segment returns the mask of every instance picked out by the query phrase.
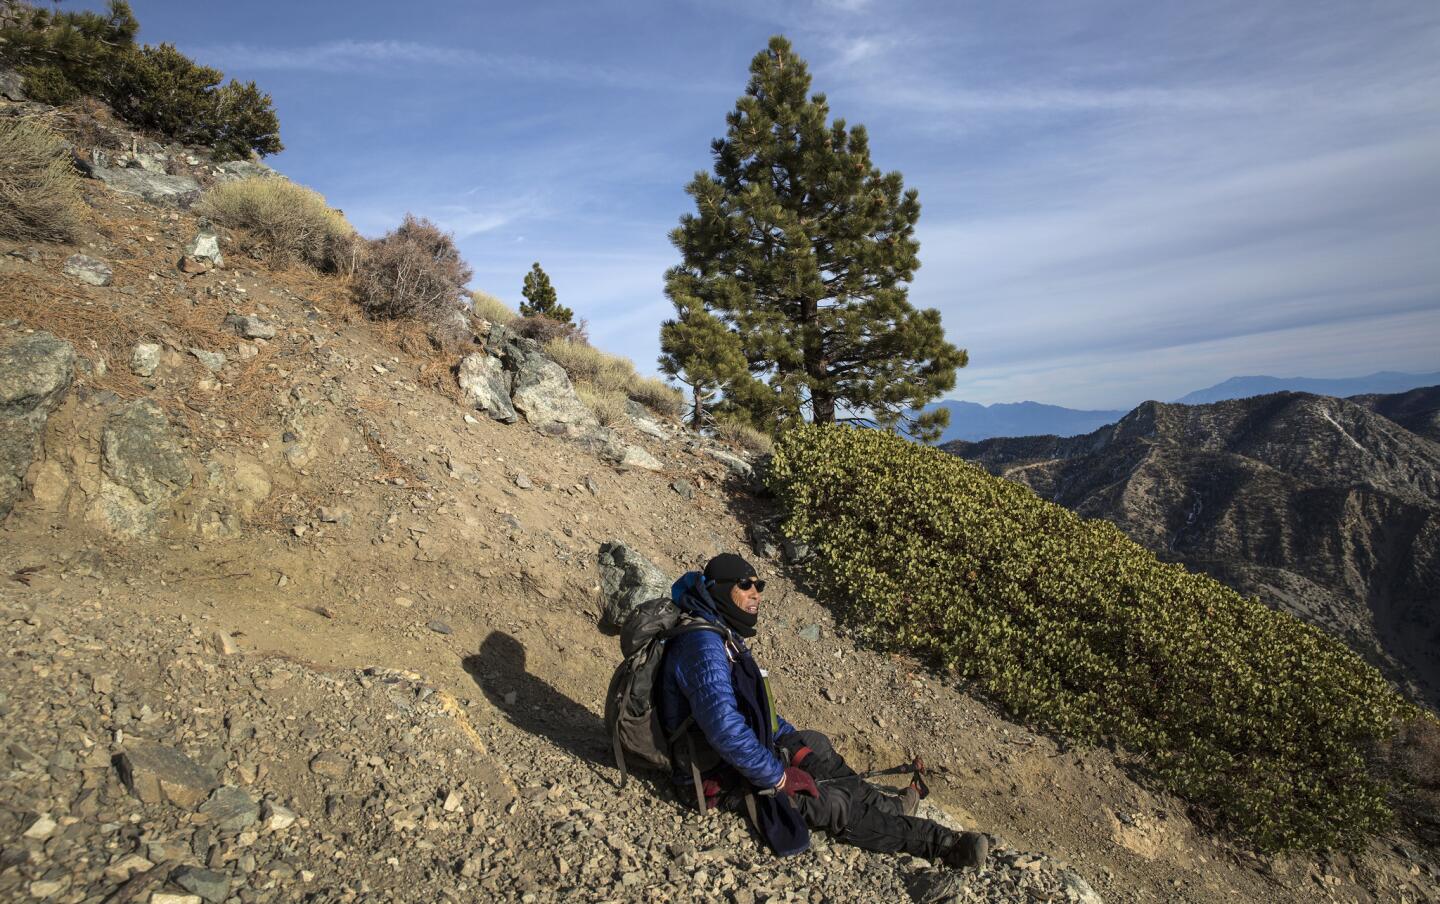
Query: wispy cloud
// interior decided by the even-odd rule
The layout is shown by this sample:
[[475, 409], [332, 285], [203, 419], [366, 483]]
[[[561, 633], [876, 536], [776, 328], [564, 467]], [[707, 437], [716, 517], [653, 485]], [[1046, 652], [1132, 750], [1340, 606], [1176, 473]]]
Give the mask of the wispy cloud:
[[406, 41], [364, 41], [343, 39], [301, 46], [264, 46], [245, 44], [227, 44], [193, 48], [195, 56], [226, 68], [233, 67], [256, 71], [279, 70], [340, 73], [355, 72], [392, 72], [398, 69], [408, 69], [421, 74], [432, 73], [436, 67], [479, 70], [491, 75], [524, 80], [595, 83], [626, 87], [653, 86], [661, 80], [625, 68], [524, 55], [490, 53], [472, 49]]

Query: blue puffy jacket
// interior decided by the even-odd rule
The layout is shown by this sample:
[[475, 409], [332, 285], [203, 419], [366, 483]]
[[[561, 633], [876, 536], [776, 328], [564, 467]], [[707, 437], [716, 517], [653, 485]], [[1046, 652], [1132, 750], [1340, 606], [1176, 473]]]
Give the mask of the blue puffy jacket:
[[[735, 768], [753, 787], [772, 788], [783, 778], [785, 766], [775, 752], [764, 747], [738, 711], [724, 636], [714, 631], [691, 631], [667, 641], [658, 702], [662, 725], [671, 733], [692, 714], [701, 733], [721, 759]], [[699, 572], [685, 574], [672, 588], [672, 597], [680, 610], [714, 623], [722, 623], [718, 610]], [[776, 739], [794, 730], [792, 725], [780, 717]], [[675, 778], [680, 784], [690, 784], [689, 773], [676, 769]], [[733, 635], [735, 643], [744, 645], [739, 635]]]

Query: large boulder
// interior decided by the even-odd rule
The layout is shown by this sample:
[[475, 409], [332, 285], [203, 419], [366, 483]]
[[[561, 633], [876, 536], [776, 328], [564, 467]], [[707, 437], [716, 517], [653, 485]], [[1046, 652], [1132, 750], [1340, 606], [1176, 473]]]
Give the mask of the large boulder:
[[542, 353], [534, 342], [527, 340], [516, 340], [505, 345], [505, 363], [514, 373], [511, 403], [533, 425], [550, 433], [579, 434], [598, 427], [598, 423], [591, 409], [579, 399], [565, 369]]
[[136, 401], [126, 405], [108, 418], [102, 434], [102, 467], [105, 479], [89, 513], [90, 522], [115, 535], [134, 538], [153, 536], [171, 511], [171, 502], [191, 485], [192, 475], [188, 462], [170, 432], [168, 421], [162, 411], [150, 401]]
[[475, 353], [466, 356], [461, 360], [458, 371], [458, 382], [466, 401], [495, 420], [505, 423], [513, 423], [519, 418], [509, 396], [506, 375], [499, 360], [486, 354]]
[[655, 566], [633, 549], [618, 541], [601, 543], [598, 556], [600, 579], [600, 601], [602, 610], [599, 626], [605, 633], [618, 634], [631, 612], [643, 603], [656, 598], [669, 596], [671, 581]]
[[12, 69], [0, 68], [0, 97], [15, 102], [23, 102], [27, 99], [23, 91], [24, 79], [20, 73]]
[[60, 404], [74, 377], [75, 353], [71, 345], [48, 333], [36, 332], [0, 347], [0, 519], [9, 514], [21, 493], [24, 478], [32, 463], [45, 425], [51, 412]]
[[152, 203], [183, 208], [189, 208], [199, 197], [202, 191], [199, 183], [190, 177], [171, 175], [161, 172], [153, 172], [138, 165], [134, 167], [112, 167], [79, 161], [86, 174], [104, 183], [114, 191], [139, 197]]

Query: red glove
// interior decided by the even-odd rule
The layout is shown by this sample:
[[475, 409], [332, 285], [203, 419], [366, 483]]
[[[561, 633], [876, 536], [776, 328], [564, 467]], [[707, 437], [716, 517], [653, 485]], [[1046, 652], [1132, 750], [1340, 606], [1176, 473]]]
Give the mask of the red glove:
[[792, 766], [786, 769], [779, 789], [789, 795], [805, 794], [818, 799], [819, 795], [819, 789], [811, 775], [802, 769]]

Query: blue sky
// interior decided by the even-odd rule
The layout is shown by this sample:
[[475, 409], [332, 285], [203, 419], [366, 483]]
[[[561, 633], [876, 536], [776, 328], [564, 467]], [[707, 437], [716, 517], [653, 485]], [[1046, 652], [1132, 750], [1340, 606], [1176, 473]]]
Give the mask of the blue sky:
[[529, 263], [540, 260], [565, 303], [589, 320], [592, 342], [653, 372], [659, 322], [671, 312], [662, 292], [662, 272], [678, 260], [666, 236], [690, 205], [682, 186], [710, 163], [709, 148], [745, 83], [749, 61], [775, 32], [789, 36], [838, 116], [868, 126], [875, 165], [900, 171], [921, 196], [921, 268], [910, 290], [914, 304], [941, 309], [949, 338], [972, 356], [950, 397], [983, 402], [1034, 400], [1080, 407], [1125, 408], [1147, 398], [1169, 399], [1237, 374], [1348, 376], [1379, 370], [1440, 370], [1440, 5], [1431, 0], [1216, 2], [915, 2], [878, 0], [464, 3], [284, 2], [208, 3], [132, 0], [146, 43], [167, 42], [273, 94], [287, 150], [270, 161], [290, 178], [319, 190], [365, 234], [380, 235], [410, 210], [452, 230], [476, 275], [473, 284], [516, 304]]

